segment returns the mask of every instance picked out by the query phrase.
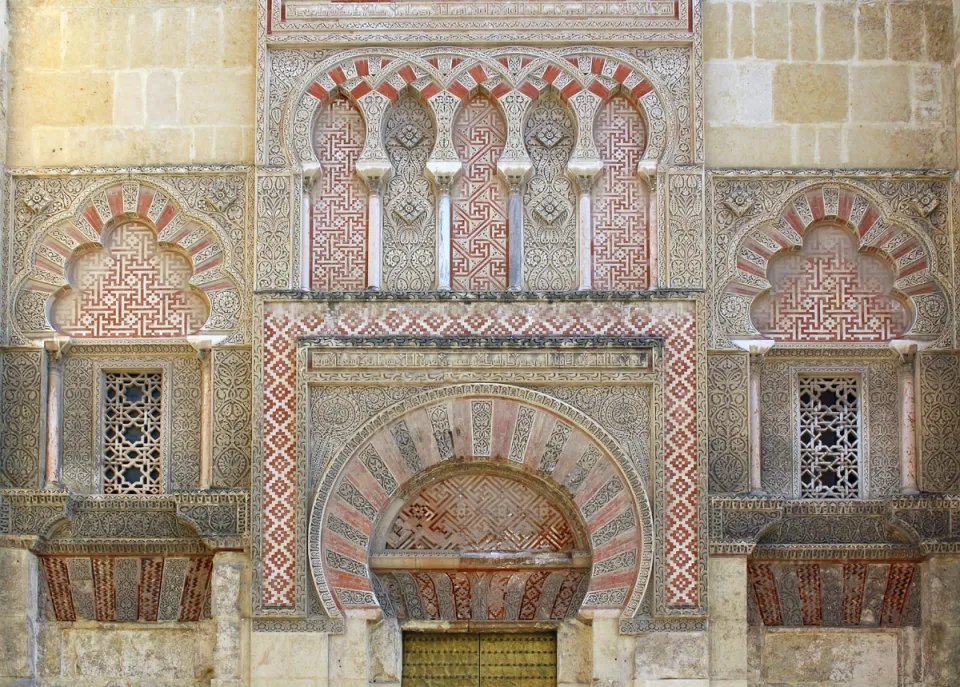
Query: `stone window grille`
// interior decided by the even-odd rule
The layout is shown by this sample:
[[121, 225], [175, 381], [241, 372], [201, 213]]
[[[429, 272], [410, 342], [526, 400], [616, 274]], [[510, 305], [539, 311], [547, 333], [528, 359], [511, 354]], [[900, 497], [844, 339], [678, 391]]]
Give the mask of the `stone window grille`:
[[103, 417], [103, 491], [107, 494], [157, 494], [162, 492], [163, 439], [162, 392], [162, 372], [145, 371], [141, 372], [104, 372]]
[[860, 390], [858, 377], [849, 376], [800, 376], [799, 381], [799, 435], [800, 497], [810, 499], [840, 499], [857, 498], [860, 494], [861, 470], [861, 445]]

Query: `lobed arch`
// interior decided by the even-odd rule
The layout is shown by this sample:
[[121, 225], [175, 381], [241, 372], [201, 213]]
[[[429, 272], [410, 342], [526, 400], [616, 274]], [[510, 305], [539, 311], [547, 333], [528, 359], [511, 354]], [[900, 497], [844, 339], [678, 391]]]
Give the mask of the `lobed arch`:
[[[317, 162], [310, 143], [310, 125], [320, 104], [334, 92], [344, 92], [361, 107], [369, 127], [377, 128], [386, 104], [395, 100], [404, 88], [416, 88], [428, 101], [438, 97], [454, 104], [449, 117], [455, 116], [458, 105], [480, 90], [502, 104], [510, 129], [521, 129], [524, 112], [547, 86], [555, 87], [564, 100], [584, 101], [587, 110], [594, 111], [593, 101], [623, 91], [636, 101], [648, 125], [648, 138], [644, 159], [654, 168], [665, 156], [668, 146], [675, 146], [675, 114], [667, 103], [663, 88], [639, 61], [619, 50], [596, 48], [572, 48], [556, 51], [528, 48], [504, 48], [486, 51], [464, 48], [427, 49], [415, 51], [382, 48], [374, 52], [362, 49], [347, 51], [323, 61], [305, 75], [286, 102], [282, 127], [288, 159], [299, 165]], [[372, 146], [364, 155], [365, 159], [382, 158]], [[579, 128], [592, 130], [591, 122], [585, 121]]]
[[14, 297], [13, 320], [14, 332], [26, 340], [45, 339], [56, 334], [49, 311], [53, 298], [69, 289], [68, 270], [73, 260], [91, 251], [104, 250], [104, 239], [119, 227], [133, 223], [151, 228], [161, 251], [173, 251], [189, 259], [193, 272], [190, 281], [190, 289], [200, 293], [209, 304], [209, 315], [198, 335], [222, 336], [237, 333], [246, 314], [242, 292], [244, 284], [242, 246], [235, 246], [224, 229], [210, 219], [189, 211], [173, 189], [154, 180], [133, 177], [119, 181], [106, 181], [79, 198], [69, 209], [50, 218], [33, 236], [27, 246], [23, 268], [11, 286]]
[[730, 277], [722, 287], [717, 303], [717, 316], [724, 335], [729, 338], [754, 338], [762, 336], [751, 321], [751, 308], [757, 298], [771, 289], [768, 272], [771, 259], [782, 253], [801, 250], [805, 235], [823, 225], [840, 225], [851, 233], [860, 253], [875, 255], [884, 260], [894, 273], [892, 296], [908, 304], [913, 319], [902, 336], [925, 341], [935, 340], [943, 331], [949, 318], [948, 296], [940, 280], [936, 254], [926, 238], [905, 219], [884, 211], [879, 200], [863, 189], [854, 186], [832, 183], [821, 183], [804, 188], [793, 195], [772, 215], [764, 216], [746, 228], [731, 245], [727, 258]]
[[583, 590], [583, 608], [619, 610], [625, 618], [634, 615], [646, 590], [652, 563], [652, 519], [649, 504], [636, 467], [600, 426], [571, 407], [538, 392], [502, 384], [462, 384], [424, 392], [389, 409], [367, 422], [327, 466], [312, 502], [309, 521], [309, 557], [314, 587], [329, 616], [338, 617], [346, 610], [379, 607], [369, 562], [378, 540], [377, 531], [407, 497], [439, 477], [460, 473], [457, 464], [468, 470], [506, 474], [528, 483], [547, 482], [547, 494], [561, 489], [577, 509], [569, 516], [588, 533], [592, 568], [588, 587]]

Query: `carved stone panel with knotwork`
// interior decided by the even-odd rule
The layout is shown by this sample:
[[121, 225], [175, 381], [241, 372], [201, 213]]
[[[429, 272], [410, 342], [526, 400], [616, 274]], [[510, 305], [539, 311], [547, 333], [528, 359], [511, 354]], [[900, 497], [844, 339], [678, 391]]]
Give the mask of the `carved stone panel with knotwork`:
[[548, 93], [535, 104], [526, 124], [524, 140], [533, 164], [531, 176], [525, 187], [523, 236], [524, 248], [524, 284], [531, 290], [555, 291], [576, 288], [577, 282], [576, 196], [572, 182], [565, 171], [576, 140], [576, 130], [569, 111], [556, 94]]
[[[546, 496], [514, 480], [500, 475], [481, 474], [457, 475], [429, 486], [403, 505], [387, 534], [385, 545], [386, 550], [413, 550], [475, 552], [570, 551], [574, 546], [573, 533], [565, 516]], [[565, 439], [559, 439], [556, 443], [558, 459]]]
[[453, 211], [451, 233], [452, 246], [451, 267], [452, 289], [465, 291], [482, 290], [504, 290], [507, 284], [507, 190], [497, 171], [497, 163], [503, 152], [506, 141], [506, 126], [502, 116], [491, 100], [477, 96], [463, 105], [453, 127], [453, 140], [458, 155], [463, 165], [463, 170], [452, 191]]
[[319, 112], [313, 130], [313, 142], [320, 169], [311, 191], [310, 246], [310, 288], [317, 291], [358, 290], [365, 288], [367, 211], [366, 190], [356, 171], [356, 165], [364, 145], [365, 124], [359, 111], [347, 98], [342, 96], [333, 99]]
[[428, 109], [416, 96], [407, 93], [392, 107], [385, 117], [383, 139], [387, 154], [393, 167], [393, 174], [387, 183], [383, 198], [383, 251], [382, 256], [383, 286], [386, 290], [407, 291], [421, 291], [435, 287], [436, 260], [435, 195], [433, 185], [426, 175], [426, 164], [435, 141], [435, 125]]

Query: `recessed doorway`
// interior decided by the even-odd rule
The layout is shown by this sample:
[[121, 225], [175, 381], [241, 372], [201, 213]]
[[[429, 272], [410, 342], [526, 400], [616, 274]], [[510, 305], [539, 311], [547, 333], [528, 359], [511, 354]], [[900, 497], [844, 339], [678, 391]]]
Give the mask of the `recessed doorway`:
[[453, 633], [403, 632], [403, 686], [409, 687], [557, 687], [557, 645], [555, 633]]

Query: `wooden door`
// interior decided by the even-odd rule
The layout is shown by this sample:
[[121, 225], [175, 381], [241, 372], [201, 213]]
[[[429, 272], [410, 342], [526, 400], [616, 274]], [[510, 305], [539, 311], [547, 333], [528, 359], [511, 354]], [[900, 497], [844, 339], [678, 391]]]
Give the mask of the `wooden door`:
[[403, 647], [403, 687], [556, 687], [556, 635], [551, 633], [434, 633], [404, 632]]

